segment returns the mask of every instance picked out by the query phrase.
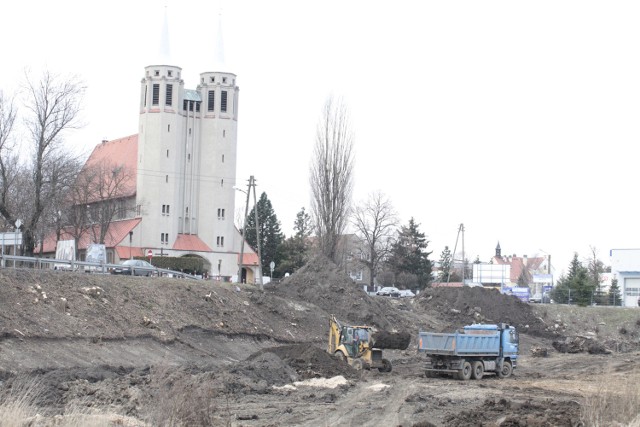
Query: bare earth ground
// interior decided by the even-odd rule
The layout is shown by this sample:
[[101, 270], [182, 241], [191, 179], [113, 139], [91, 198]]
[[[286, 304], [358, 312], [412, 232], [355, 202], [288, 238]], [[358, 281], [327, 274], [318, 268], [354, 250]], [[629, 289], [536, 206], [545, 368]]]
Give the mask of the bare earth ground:
[[[0, 402], [28, 396], [31, 425], [64, 425], [64, 416], [74, 413], [99, 414], [111, 425], [352, 426], [575, 426], [580, 425], [580, 406], [606, 382], [637, 374], [640, 343], [640, 309], [523, 304], [513, 297], [478, 288], [428, 289], [412, 300], [368, 296], [333, 265], [318, 258], [284, 282], [260, 292], [253, 286], [176, 279], [129, 277], [11, 269], [0, 270]], [[489, 375], [479, 382], [424, 377], [424, 356], [417, 353], [415, 339], [418, 331], [450, 331], [473, 322], [510, 322], [521, 330], [521, 359], [513, 377], [502, 380]], [[331, 357], [325, 350], [331, 313], [347, 324], [369, 323], [383, 330], [408, 331], [414, 338], [408, 350], [384, 350], [393, 365], [392, 373], [357, 372]], [[574, 353], [559, 353], [553, 343], [568, 343]], [[546, 348], [549, 357], [533, 357], [532, 350]]]

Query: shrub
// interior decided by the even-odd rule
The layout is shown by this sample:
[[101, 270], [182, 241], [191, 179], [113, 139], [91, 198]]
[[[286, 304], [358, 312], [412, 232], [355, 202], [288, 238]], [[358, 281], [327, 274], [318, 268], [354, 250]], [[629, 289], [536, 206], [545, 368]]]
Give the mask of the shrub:
[[638, 384], [640, 380], [640, 370], [616, 374], [611, 369], [603, 375], [594, 392], [585, 397], [581, 407], [581, 419], [585, 426], [592, 427], [619, 425], [640, 427], [640, 415], [638, 411], [640, 404], [640, 388]]

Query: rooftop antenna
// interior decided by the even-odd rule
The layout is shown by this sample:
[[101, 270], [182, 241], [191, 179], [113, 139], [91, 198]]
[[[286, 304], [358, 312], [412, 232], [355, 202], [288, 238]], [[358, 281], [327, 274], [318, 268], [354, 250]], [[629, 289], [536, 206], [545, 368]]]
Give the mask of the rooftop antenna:
[[169, 65], [170, 61], [170, 48], [169, 33], [168, 18], [167, 7], [165, 4], [164, 9], [164, 16], [162, 28], [161, 33], [161, 37], [159, 49], [159, 55], [160, 65]]

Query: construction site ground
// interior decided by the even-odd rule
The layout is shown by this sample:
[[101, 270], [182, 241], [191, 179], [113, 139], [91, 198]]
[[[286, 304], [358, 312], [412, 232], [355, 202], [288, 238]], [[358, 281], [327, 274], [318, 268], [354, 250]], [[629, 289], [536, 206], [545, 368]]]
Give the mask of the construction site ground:
[[[256, 286], [182, 279], [133, 277], [21, 269], [0, 269], [0, 403], [0, 423], [12, 417], [33, 426], [65, 425], [65, 419], [84, 417], [86, 425], [285, 426], [578, 426], [582, 421], [585, 402], [609, 384], [638, 376], [638, 357], [640, 353], [640, 309], [529, 304], [494, 290], [467, 287], [426, 289], [413, 299], [371, 296], [331, 263], [319, 257], [279, 284], [266, 286], [262, 292]], [[482, 380], [460, 381], [450, 377], [428, 378], [424, 374], [425, 356], [416, 351], [418, 331], [450, 332], [472, 322], [510, 323], [520, 330], [520, 359], [512, 377], [503, 380], [487, 374]], [[393, 365], [393, 372], [356, 371], [326, 352], [330, 314], [347, 324], [367, 324], [386, 331], [408, 331], [413, 337], [407, 350], [384, 350]]]

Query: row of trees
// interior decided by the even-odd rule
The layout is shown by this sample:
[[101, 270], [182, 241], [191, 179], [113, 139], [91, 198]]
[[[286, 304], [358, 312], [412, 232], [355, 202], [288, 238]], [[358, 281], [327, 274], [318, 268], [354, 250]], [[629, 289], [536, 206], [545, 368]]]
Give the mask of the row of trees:
[[[355, 231], [355, 242], [345, 235], [337, 236], [333, 261], [347, 269], [347, 255], [356, 255], [351, 258], [358, 260], [356, 268], [368, 269], [371, 286], [374, 277], [378, 277], [379, 283], [384, 286], [396, 285], [405, 288], [424, 288], [430, 283], [432, 266], [427, 249], [428, 240], [412, 217], [406, 225], [398, 228], [396, 216], [388, 200], [379, 192], [371, 195], [368, 201], [362, 202], [349, 220]], [[262, 263], [264, 269], [273, 261], [275, 264], [274, 277], [281, 277], [302, 267], [316, 251], [324, 253], [315, 234], [315, 227], [311, 215], [303, 208], [297, 213], [292, 236], [287, 238], [282, 232], [280, 223], [267, 195], [263, 191], [254, 209], [257, 209]], [[255, 216], [253, 210], [247, 217], [246, 237], [247, 243], [256, 249], [258, 244], [255, 228]]]
[[598, 305], [622, 305], [620, 290], [616, 279], [614, 279], [607, 293], [601, 289], [601, 274], [605, 272], [605, 267], [602, 261], [598, 260], [595, 248], [591, 248], [591, 255], [585, 267], [579, 260], [576, 252], [569, 266], [569, 270], [567, 274], [560, 277], [556, 285], [551, 292], [551, 297], [556, 303], [571, 304], [576, 304], [582, 306], [597, 304]]
[[[430, 283], [432, 266], [427, 249], [428, 241], [412, 217], [407, 225], [398, 228], [398, 217], [389, 199], [380, 192], [372, 193], [367, 199], [354, 206], [352, 202], [354, 155], [354, 140], [346, 107], [342, 102], [329, 98], [325, 104], [317, 127], [316, 138], [309, 173], [311, 200], [311, 214], [303, 209], [297, 214], [293, 236], [285, 238], [267, 195], [263, 193], [255, 207], [258, 213], [260, 243], [263, 267], [275, 262], [275, 277], [293, 272], [304, 264], [313, 247], [336, 264], [346, 266], [346, 256], [355, 250], [360, 268], [369, 270], [369, 284], [373, 285], [374, 278], [377, 274], [382, 284], [396, 284], [403, 287], [424, 288]], [[247, 224], [247, 241], [255, 248], [257, 244], [254, 215], [249, 215], [244, 220]], [[356, 238], [355, 242], [347, 241], [346, 230], [350, 225]]]
[[[90, 234], [93, 242], [104, 243], [109, 225], [115, 218], [126, 215], [132, 207], [124, 202], [126, 183], [132, 179], [132, 172], [122, 166], [108, 163], [88, 165], [65, 149], [64, 138], [66, 133], [83, 125], [80, 119], [81, 106], [86, 87], [76, 76], [57, 75], [46, 71], [35, 81], [29, 74], [25, 74], [25, 83], [16, 97], [5, 96], [0, 90], [0, 215], [3, 221], [2, 230], [11, 230], [19, 223], [23, 238], [23, 255], [32, 256], [38, 244], [42, 245], [45, 236], [54, 231], [59, 240], [63, 224], [77, 244], [83, 235]], [[18, 103], [24, 107], [21, 111], [16, 107]]]

